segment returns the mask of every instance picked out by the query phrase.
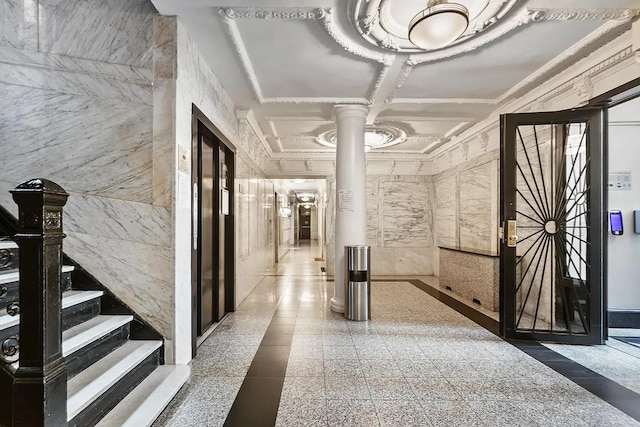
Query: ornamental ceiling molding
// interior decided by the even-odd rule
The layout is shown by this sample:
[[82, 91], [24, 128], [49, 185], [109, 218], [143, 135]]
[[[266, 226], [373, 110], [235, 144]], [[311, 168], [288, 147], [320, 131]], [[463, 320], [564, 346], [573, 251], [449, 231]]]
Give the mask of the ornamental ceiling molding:
[[237, 55], [241, 62], [243, 70], [252, 88], [254, 96], [259, 103], [263, 103], [263, 97], [262, 90], [260, 86], [252, 64], [243, 41], [236, 24], [235, 20], [238, 16], [234, 9], [226, 9], [220, 8], [218, 12], [223, 21], [225, 30], [232, 44]]
[[246, 123], [249, 127], [256, 137], [261, 143], [269, 156], [273, 156], [273, 151], [260, 127], [257, 122], [254, 114], [251, 109], [236, 109], [236, 113], [237, 117], [241, 124]]
[[[286, 8], [247, 8], [219, 8], [218, 13], [224, 24], [225, 30], [242, 65], [243, 70], [249, 82], [256, 100], [261, 104], [275, 103], [280, 104], [334, 104], [338, 103], [351, 104], [370, 104], [375, 97], [389, 69], [393, 63], [395, 56], [361, 48], [353, 45], [334, 22], [331, 9], [315, 8], [298, 8], [294, 7]], [[244, 43], [235, 21], [240, 19], [251, 20], [322, 20], [324, 26], [337, 43], [346, 50], [361, 57], [378, 62], [382, 64], [378, 77], [368, 98], [304, 97], [279, 97], [265, 98]]]
[[[365, 128], [365, 144], [370, 146], [372, 150], [378, 150], [391, 147], [403, 143], [407, 140], [407, 135], [405, 131], [394, 126], [382, 124], [376, 125], [367, 125]], [[334, 128], [321, 133], [314, 141], [321, 145], [335, 150], [337, 146], [337, 129]], [[368, 141], [367, 136], [372, 136]]]
[[[415, 54], [408, 57], [393, 89], [385, 100], [385, 104], [398, 103], [408, 103], [406, 99], [395, 99], [397, 94], [403, 86], [413, 69], [420, 64], [440, 60], [470, 52], [494, 41], [522, 26], [535, 22], [578, 20], [606, 20], [610, 21], [597, 31], [586, 37], [584, 41], [571, 49], [544, 67], [546, 73], [551, 71], [552, 66], [564, 61], [570, 56], [583, 49], [586, 45], [604, 37], [640, 14], [640, 10], [634, 9], [556, 9], [526, 8], [518, 13], [512, 18], [502, 21], [501, 25], [497, 26], [491, 31], [483, 33], [464, 43], [436, 51], [420, 54]], [[494, 104], [503, 102], [513, 90], [490, 103]], [[529, 77], [537, 80], [540, 76], [533, 75]], [[414, 103], [427, 103], [418, 101]], [[522, 82], [518, 86], [526, 84]]]
[[355, 42], [345, 34], [343, 30], [339, 27], [334, 18], [332, 9], [325, 9], [325, 13], [323, 21], [324, 26], [329, 35], [346, 51], [362, 58], [378, 62], [388, 67], [392, 65], [395, 58], [395, 54], [384, 53], [373, 49], [367, 49]]
[[[408, 39], [408, 22], [399, 22], [394, 15], [393, 8], [398, 6], [399, 1], [389, 0], [350, 0], [347, 6], [350, 23], [364, 40], [372, 45], [401, 53], [418, 53], [423, 51], [412, 44]], [[489, 29], [502, 19], [517, 4], [517, 0], [481, 0], [483, 1], [465, 2], [465, 6], [470, 10], [470, 24], [468, 30], [454, 43], [459, 44], [464, 43]], [[416, 10], [411, 16], [420, 11]]]
[[475, 50], [502, 37], [523, 25], [527, 25], [536, 22], [578, 20], [618, 20], [627, 21], [638, 15], [639, 11], [635, 9], [579, 9], [525, 8], [510, 18], [503, 21], [501, 25], [495, 26], [493, 30], [483, 33], [467, 42], [437, 51], [421, 54], [412, 55], [409, 59], [413, 61], [415, 65], [447, 58]]
[[[535, 84], [548, 75], [552, 73], [572, 58], [589, 48], [594, 43], [604, 40], [608, 40], [610, 35], [628, 22], [640, 12], [638, 10], [633, 15], [630, 10], [625, 10], [630, 13], [627, 18], [621, 18], [607, 22], [594, 32], [590, 34], [555, 58], [527, 77], [511, 89], [503, 94], [497, 99], [497, 103], [502, 103], [512, 97], [516, 96], [530, 86]], [[619, 15], [624, 15], [621, 11]], [[588, 14], [584, 16], [592, 16]]]

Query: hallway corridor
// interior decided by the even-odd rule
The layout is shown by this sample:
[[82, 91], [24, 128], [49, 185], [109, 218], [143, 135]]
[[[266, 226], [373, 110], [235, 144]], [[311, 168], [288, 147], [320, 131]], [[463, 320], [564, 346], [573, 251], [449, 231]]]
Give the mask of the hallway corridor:
[[[333, 294], [333, 283], [321, 275], [315, 247], [292, 247], [283, 258], [275, 276], [267, 276], [233, 314], [229, 314], [202, 345], [192, 363], [192, 378], [153, 426], [157, 426], [396, 426], [632, 426], [640, 423], [513, 345], [504, 341], [407, 281], [375, 281], [372, 285], [372, 320], [368, 322], [350, 322], [329, 310], [329, 301]], [[627, 381], [640, 384], [640, 362], [628, 366]], [[538, 345], [531, 352], [540, 354], [544, 351], [560, 356]], [[640, 407], [640, 400], [636, 400], [625, 403]], [[602, 355], [608, 347], [598, 347]]]

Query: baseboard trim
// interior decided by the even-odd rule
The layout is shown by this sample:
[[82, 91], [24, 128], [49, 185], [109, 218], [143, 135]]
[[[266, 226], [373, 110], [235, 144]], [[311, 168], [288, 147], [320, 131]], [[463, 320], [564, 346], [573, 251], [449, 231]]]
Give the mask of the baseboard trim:
[[608, 310], [608, 326], [611, 328], [627, 328], [640, 329], [640, 310]]

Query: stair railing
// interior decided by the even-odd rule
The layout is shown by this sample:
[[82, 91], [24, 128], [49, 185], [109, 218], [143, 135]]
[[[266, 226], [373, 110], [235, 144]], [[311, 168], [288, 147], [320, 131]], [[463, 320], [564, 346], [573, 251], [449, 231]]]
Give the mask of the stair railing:
[[63, 229], [63, 209], [69, 194], [56, 183], [43, 179], [33, 179], [21, 184], [11, 191], [14, 200], [19, 207], [18, 230], [14, 238], [20, 250], [19, 275], [19, 305], [17, 309], [20, 314], [19, 335], [19, 345], [16, 341], [2, 343], [2, 351], [19, 352], [18, 367], [9, 369], [13, 377], [11, 388], [11, 425], [16, 426], [64, 426], [67, 422], [67, 369], [62, 353], [62, 336], [61, 277]]

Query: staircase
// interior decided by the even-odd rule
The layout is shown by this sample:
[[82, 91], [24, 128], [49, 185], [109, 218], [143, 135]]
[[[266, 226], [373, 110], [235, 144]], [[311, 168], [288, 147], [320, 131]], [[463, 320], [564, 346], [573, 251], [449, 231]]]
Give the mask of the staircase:
[[[68, 426], [150, 426], [189, 378], [190, 368], [184, 365], [164, 366], [164, 345], [161, 336], [132, 314], [126, 314], [128, 309], [105, 290], [85, 289], [96, 284], [74, 283], [76, 268], [71, 265], [63, 265], [61, 282], [62, 292], [61, 305], [62, 351], [67, 373], [66, 421]], [[11, 426], [16, 422], [6, 415], [12, 413], [11, 385], [20, 363], [19, 348], [26, 346], [27, 337], [19, 337], [20, 322], [19, 279], [18, 263], [27, 261], [24, 256], [21, 261], [18, 245], [7, 238], [0, 238], [0, 342], [3, 348], [0, 356], [0, 393], [4, 396], [0, 401], [0, 426]], [[80, 282], [86, 275], [79, 274]]]

